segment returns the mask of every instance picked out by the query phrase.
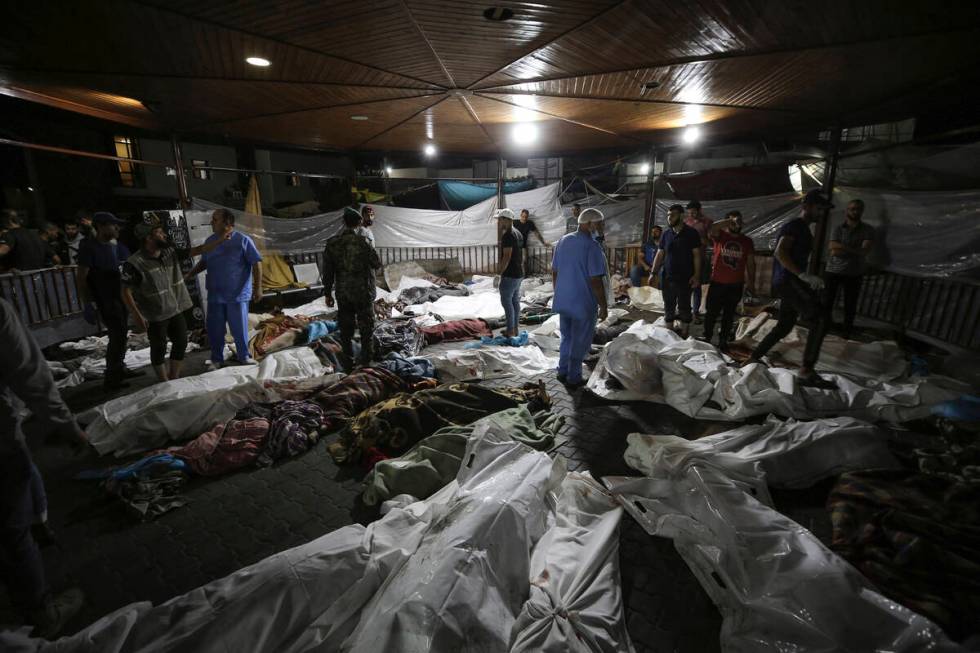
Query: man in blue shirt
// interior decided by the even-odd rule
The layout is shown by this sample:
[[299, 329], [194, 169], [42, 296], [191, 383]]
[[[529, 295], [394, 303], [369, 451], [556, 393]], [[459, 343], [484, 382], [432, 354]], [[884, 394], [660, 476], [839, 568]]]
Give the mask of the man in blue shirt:
[[261, 256], [251, 238], [234, 230], [235, 215], [227, 209], [216, 209], [211, 218], [212, 235], [207, 239], [206, 244], [221, 239], [225, 241], [212, 251], [202, 255], [201, 259], [187, 276], [193, 276], [206, 269], [207, 311], [206, 327], [211, 345], [211, 368], [220, 367], [224, 361], [224, 336], [226, 323], [230, 329], [235, 342], [237, 360], [244, 364], [255, 363], [248, 351], [248, 316], [249, 300], [256, 302], [261, 299], [262, 276], [261, 271]]
[[[691, 297], [693, 289], [700, 286], [701, 272], [701, 238], [697, 231], [684, 223], [684, 207], [678, 203], [670, 207], [668, 215], [668, 228], [663, 234], [649, 279], [651, 285], [662, 290], [665, 309], [664, 318], [668, 328], [674, 329], [674, 320], [679, 320], [682, 325], [678, 332], [683, 338], [687, 338], [692, 317]], [[662, 282], [659, 274], [662, 267], [664, 271]]]
[[553, 299], [553, 310], [559, 314], [561, 336], [557, 374], [558, 380], [571, 386], [582, 385], [582, 364], [591, 347], [597, 319], [604, 319], [608, 316], [606, 294], [603, 288], [602, 277], [607, 273], [604, 252], [592, 236], [593, 222], [601, 222], [604, 216], [596, 209], [590, 208], [581, 212], [577, 218], [578, 230], [563, 237], [555, 247], [552, 264], [552, 274], [555, 291]]
[[128, 375], [124, 364], [128, 332], [127, 309], [122, 299], [121, 266], [131, 254], [124, 244], [118, 242], [120, 227], [126, 222], [109, 213], [100, 211], [92, 217], [96, 236], [86, 238], [80, 243], [77, 261], [76, 281], [79, 295], [83, 303], [83, 313], [85, 320], [94, 325], [99, 317], [107, 332], [106, 369], [104, 380], [104, 390], [111, 391], [127, 387], [124, 379]]
[[663, 231], [659, 225], [654, 225], [651, 229], [649, 239], [642, 245], [642, 257], [632, 268], [630, 274], [631, 283], [633, 287], [640, 287], [645, 279], [649, 276], [656, 254], [659, 249], [659, 244]]
[[804, 198], [800, 216], [782, 226], [778, 233], [773, 265], [773, 296], [781, 300], [777, 324], [756, 347], [747, 363], [758, 362], [776, 343], [789, 334], [800, 316], [812, 322], [807, 338], [800, 375], [800, 385], [823, 388], [832, 388], [836, 385], [820, 377], [814, 370], [827, 328], [828, 316], [823, 308], [819, 292], [825, 286], [822, 278], [805, 272], [814, 241], [809, 227], [810, 223], [825, 215], [832, 205], [819, 190], [810, 190]]

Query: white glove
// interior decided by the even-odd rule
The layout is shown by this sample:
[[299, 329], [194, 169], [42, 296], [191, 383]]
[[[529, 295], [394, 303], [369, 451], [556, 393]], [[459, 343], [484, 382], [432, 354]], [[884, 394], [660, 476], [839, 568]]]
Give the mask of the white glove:
[[825, 285], [824, 280], [818, 276], [806, 273], [802, 273], [798, 275], [799, 279], [809, 285], [813, 290], [818, 291], [823, 289]]

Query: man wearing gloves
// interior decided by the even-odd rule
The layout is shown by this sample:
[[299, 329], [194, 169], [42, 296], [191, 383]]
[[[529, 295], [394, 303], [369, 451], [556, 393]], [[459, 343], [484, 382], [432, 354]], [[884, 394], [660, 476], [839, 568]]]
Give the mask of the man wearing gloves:
[[593, 223], [601, 222], [604, 217], [600, 211], [589, 208], [582, 211], [577, 218], [578, 230], [563, 237], [556, 246], [552, 264], [552, 274], [555, 291], [553, 301], [553, 310], [559, 314], [561, 337], [557, 375], [558, 380], [571, 386], [582, 385], [582, 364], [591, 347], [597, 320], [607, 318], [607, 299], [601, 278], [607, 273], [605, 259], [602, 249], [593, 236]]
[[748, 363], [758, 362], [779, 341], [790, 333], [800, 316], [812, 323], [808, 335], [799, 376], [801, 385], [822, 388], [832, 388], [836, 385], [822, 378], [816, 373], [815, 368], [828, 324], [828, 316], [822, 305], [820, 294], [825, 282], [819, 277], [805, 272], [814, 242], [809, 225], [828, 211], [832, 206], [819, 190], [810, 190], [804, 198], [800, 216], [784, 225], [778, 232], [773, 264], [773, 296], [781, 300], [778, 322], [752, 353]]

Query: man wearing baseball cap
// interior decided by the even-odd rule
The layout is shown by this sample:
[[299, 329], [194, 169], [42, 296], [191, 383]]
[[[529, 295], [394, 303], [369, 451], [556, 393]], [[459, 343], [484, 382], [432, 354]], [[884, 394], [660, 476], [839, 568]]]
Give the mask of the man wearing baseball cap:
[[92, 218], [95, 235], [82, 241], [78, 251], [76, 278], [79, 295], [83, 302], [83, 313], [86, 321], [94, 325], [99, 317], [107, 332], [106, 369], [103, 386], [106, 391], [117, 390], [129, 386], [124, 381], [127, 375], [124, 360], [127, 347], [127, 311], [121, 295], [121, 265], [131, 254], [124, 244], [118, 242], [120, 227], [126, 222], [107, 212], [97, 212]]
[[497, 273], [500, 277], [499, 291], [505, 315], [506, 326], [504, 335], [510, 337], [517, 337], [520, 311], [520, 289], [524, 274], [522, 250], [524, 242], [524, 236], [514, 226], [514, 213], [509, 209], [505, 208], [496, 210], [495, 215], [498, 221], [501, 253], [499, 259]]
[[816, 373], [815, 368], [828, 324], [828, 316], [822, 305], [820, 294], [825, 282], [819, 277], [806, 272], [808, 261], [814, 245], [814, 238], [810, 231], [810, 224], [825, 215], [833, 206], [819, 190], [808, 191], [803, 200], [800, 216], [782, 226], [777, 235], [777, 242], [773, 264], [773, 295], [781, 300], [777, 324], [757, 346], [747, 363], [758, 362], [776, 343], [789, 334], [801, 316], [811, 322], [803, 357], [803, 363], [799, 375], [801, 385], [822, 388], [835, 388], [835, 384], [822, 378]]
[[593, 208], [582, 210], [577, 219], [578, 228], [575, 232], [565, 235], [555, 247], [552, 264], [552, 274], [554, 287], [553, 310], [559, 314], [561, 336], [557, 377], [560, 382], [576, 387], [582, 384], [582, 364], [591, 347], [597, 318], [604, 319], [608, 316], [607, 298], [602, 279], [607, 273], [605, 257], [601, 247], [592, 234], [594, 222], [600, 222], [605, 218], [601, 212]]

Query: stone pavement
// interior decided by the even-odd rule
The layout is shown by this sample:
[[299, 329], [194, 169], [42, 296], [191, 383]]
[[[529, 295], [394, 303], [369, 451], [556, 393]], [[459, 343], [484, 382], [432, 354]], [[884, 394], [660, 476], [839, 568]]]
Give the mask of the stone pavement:
[[[378, 517], [377, 510], [360, 503], [362, 468], [338, 468], [324, 450], [334, 436], [324, 439], [310, 452], [267, 469], [251, 469], [213, 479], [194, 479], [184, 491], [188, 504], [148, 523], [136, 523], [118, 505], [103, 498], [95, 486], [70, 479], [80, 469], [104, 467], [125, 460], [100, 459], [90, 452], [79, 456], [52, 444], [33, 442], [32, 447], [47, 484], [51, 519], [61, 547], [43, 550], [51, 585], [56, 588], [77, 584], [89, 597], [84, 609], [68, 628], [74, 632], [105, 614], [134, 601], [161, 602], [276, 553], [353, 522], [367, 523]], [[638, 651], [716, 651], [719, 647], [720, 615], [668, 540], [649, 536], [628, 515], [624, 515], [620, 536], [622, 580], [629, 629]], [[567, 417], [560, 444], [552, 453], [566, 457], [571, 470], [590, 470], [595, 477], [633, 474], [623, 461], [627, 435], [634, 431], [696, 437], [731, 428], [728, 424], [692, 420], [665, 405], [603, 402], [581, 389], [570, 393], [549, 374], [542, 376], [553, 399], [555, 411]], [[66, 391], [66, 398], [76, 411], [105, 400], [96, 380]], [[188, 355], [187, 374], [201, 372], [206, 352]], [[492, 386], [523, 383], [529, 379], [501, 379], [485, 382]], [[153, 382], [149, 374], [133, 384], [138, 388]]]

